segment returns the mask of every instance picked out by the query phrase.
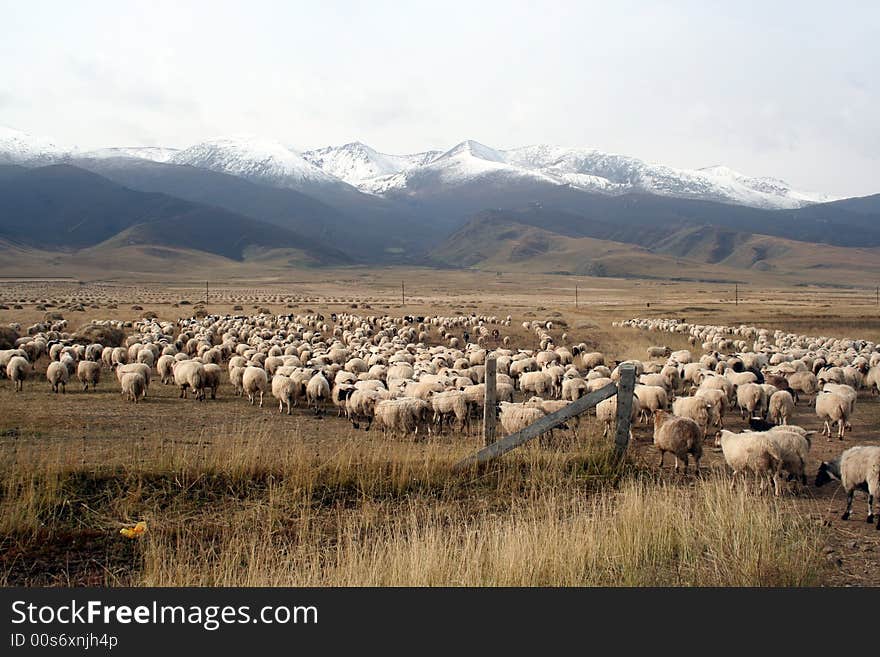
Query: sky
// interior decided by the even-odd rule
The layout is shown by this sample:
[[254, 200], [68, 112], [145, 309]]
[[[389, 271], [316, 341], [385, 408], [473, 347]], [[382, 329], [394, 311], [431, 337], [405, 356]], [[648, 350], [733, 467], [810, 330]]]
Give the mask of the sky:
[[880, 192], [880, 2], [622, 1], [608, 2], [418, 1], [320, 2], [76, 1], [0, 0], [0, 124], [80, 147], [148, 145], [185, 146], [222, 135], [247, 133], [277, 139], [300, 150], [360, 140], [383, 152], [400, 153], [446, 148], [470, 138], [499, 149], [538, 143], [595, 148], [686, 169], [722, 164], [749, 175], [781, 177], [799, 189], [850, 197]]

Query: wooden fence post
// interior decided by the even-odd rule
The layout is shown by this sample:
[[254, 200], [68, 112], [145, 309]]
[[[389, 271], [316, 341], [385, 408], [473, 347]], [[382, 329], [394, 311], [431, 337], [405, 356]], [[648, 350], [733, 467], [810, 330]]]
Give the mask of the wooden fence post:
[[486, 463], [547, 432], [567, 420], [592, 408], [602, 401], [617, 394], [619, 387], [611, 383], [567, 405], [563, 408], [540, 419], [519, 432], [507, 436], [488, 445], [476, 453], [456, 464], [455, 469], [460, 470], [473, 466]]
[[496, 406], [497, 402], [496, 385], [496, 357], [494, 353], [488, 355], [485, 362], [485, 388], [483, 422], [483, 435], [484, 445], [487, 446], [495, 442], [496, 432]]
[[631, 418], [635, 380], [635, 369], [633, 363], [623, 363], [619, 365], [620, 378], [618, 385], [616, 426], [615, 447], [618, 458], [622, 456], [626, 451], [629, 441], [629, 434], [631, 426]]

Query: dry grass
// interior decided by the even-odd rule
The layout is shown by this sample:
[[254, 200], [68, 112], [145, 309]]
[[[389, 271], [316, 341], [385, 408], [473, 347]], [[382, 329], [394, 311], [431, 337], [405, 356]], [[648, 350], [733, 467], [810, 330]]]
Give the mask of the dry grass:
[[[181, 444], [158, 440], [122, 444], [99, 461], [84, 465], [75, 453], [30, 448], [3, 456], [0, 533], [8, 544], [60, 546], [79, 530], [97, 538], [105, 553], [100, 583], [160, 586], [563, 585], [806, 585], [818, 583], [822, 569], [820, 529], [785, 504], [744, 490], [731, 491], [725, 479], [713, 476], [686, 486], [640, 477], [632, 465], [615, 463], [606, 444], [593, 438], [584, 446], [533, 447], [507, 457], [498, 466], [485, 472], [454, 473], [450, 467], [470, 449], [462, 444], [404, 442], [367, 439], [321, 450], [290, 436], [281, 441], [270, 431], [237, 426], [205, 440]], [[20, 563], [5, 563], [4, 584], [46, 583], [41, 573], [20, 573]], [[128, 542], [117, 535], [123, 521], [146, 520], [150, 529], [142, 539]], [[65, 572], [60, 581], [77, 581], [77, 573]]]

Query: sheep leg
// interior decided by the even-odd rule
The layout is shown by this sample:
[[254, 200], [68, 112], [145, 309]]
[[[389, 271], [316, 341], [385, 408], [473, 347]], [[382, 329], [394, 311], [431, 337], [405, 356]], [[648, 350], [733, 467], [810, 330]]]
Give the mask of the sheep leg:
[[841, 517], [844, 520], [849, 520], [851, 514], [855, 489], [854, 488], [847, 492], [847, 503], [846, 508], [844, 512]]
[[660, 459], [658, 467], [662, 469], [664, 461], [665, 453], [665, 451], [661, 450], [660, 451]]
[[869, 492], [868, 499], [868, 513], [866, 521], [868, 523], [872, 523], [874, 519], [874, 515], [873, 511], [874, 505], [874, 495]]
[[845, 430], [845, 422], [842, 418], [838, 422], [839, 427], [838, 430], [838, 439], [840, 440], [844, 440]]
[[259, 407], [262, 408], [263, 406], [263, 392], [261, 389], [260, 394], [260, 400]]

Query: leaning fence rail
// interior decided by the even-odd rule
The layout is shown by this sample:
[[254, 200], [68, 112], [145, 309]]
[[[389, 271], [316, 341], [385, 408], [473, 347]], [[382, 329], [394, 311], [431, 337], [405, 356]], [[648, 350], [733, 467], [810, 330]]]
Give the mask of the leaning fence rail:
[[[623, 363], [619, 366], [620, 378], [618, 384], [611, 383], [567, 405], [558, 411], [544, 417], [520, 431], [494, 442], [488, 443], [489, 436], [494, 436], [495, 420], [495, 393], [493, 384], [490, 391], [489, 380], [494, 384], [494, 376], [490, 378], [487, 371], [486, 406], [484, 410], [484, 436], [487, 440], [487, 446], [456, 464], [456, 469], [464, 469], [489, 462], [562, 424], [567, 420], [587, 411], [606, 399], [618, 394], [617, 415], [617, 429], [615, 437], [615, 448], [618, 456], [622, 456], [628, 446], [635, 375], [634, 366], [630, 363]], [[490, 409], [488, 403], [491, 398], [493, 403]], [[494, 358], [490, 365], [494, 367]], [[486, 430], [491, 423], [491, 430]], [[490, 412], [491, 419], [487, 420]]]

